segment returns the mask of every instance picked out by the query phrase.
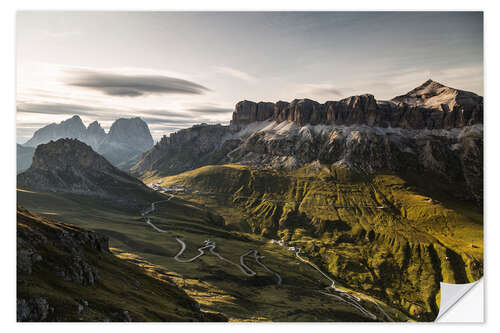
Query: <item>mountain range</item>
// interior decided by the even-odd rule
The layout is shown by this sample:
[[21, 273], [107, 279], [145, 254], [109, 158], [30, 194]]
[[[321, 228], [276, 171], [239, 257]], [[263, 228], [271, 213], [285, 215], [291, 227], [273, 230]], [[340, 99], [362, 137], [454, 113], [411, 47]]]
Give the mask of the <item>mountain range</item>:
[[[370, 93], [321, 104], [308, 99], [272, 103], [243, 101], [236, 104], [230, 125], [197, 125], [165, 136], [151, 148], [147, 134], [133, 140], [133, 149], [126, 145], [130, 132], [146, 133], [142, 121], [117, 120], [105, 136], [96, 123], [83, 130], [74, 116], [60, 128], [35, 133], [36, 140], [53, 135], [81, 135], [37, 145], [31, 166], [17, 177], [19, 203], [31, 210], [102, 231], [109, 236], [116, 252], [128, 257], [143, 256], [156, 264], [175, 270], [172, 275], [187, 293], [199, 302], [202, 310], [223, 313], [233, 320], [433, 321], [439, 311], [440, 282], [461, 284], [475, 281], [483, 275], [483, 98], [473, 93], [451, 88], [430, 80], [410, 92], [387, 101], [378, 101]], [[187, 249], [197, 255], [191, 259], [178, 258]], [[115, 166], [130, 166], [128, 173]], [[255, 261], [249, 262], [251, 252]], [[66, 131], [71, 127], [75, 134]]]
[[282, 169], [292, 169], [302, 167], [314, 161], [339, 165], [357, 172], [372, 174], [379, 172], [390, 172], [420, 174], [429, 173], [440, 176], [446, 184], [462, 184], [463, 191], [453, 194], [462, 198], [474, 198], [478, 203], [482, 202], [482, 192], [483, 98], [473, 93], [447, 87], [430, 80], [406, 94], [387, 101], [376, 101], [372, 95], [353, 96], [337, 102], [327, 102], [323, 104], [307, 99], [273, 103], [243, 101], [236, 104], [231, 125], [199, 125], [165, 136], [152, 148], [143, 154], [141, 159], [130, 171], [136, 175], [171, 175], [210, 164], [239, 163], [261, 168]]
[[[53, 123], [41, 128], [35, 132], [32, 138], [21, 146], [34, 148], [39, 145], [63, 138], [74, 138], [91, 146], [93, 150], [101, 154], [113, 164], [123, 169], [127, 169], [132, 165], [136, 163], [142, 153], [146, 151], [152, 147], [154, 142], [148, 127], [146, 123], [141, 119], [137, 117], [128, 119], [122, 118], [115, 120], [107, 134], [97, 121], [92, 122], [86, 128], [80, 116], [76, 115], [57, 124]], [[23, 154], [18, 154], [18, 171], [26, 169], [31, 157], [27, 152]], [[18, 150], [23, 149], [18, 144]]]

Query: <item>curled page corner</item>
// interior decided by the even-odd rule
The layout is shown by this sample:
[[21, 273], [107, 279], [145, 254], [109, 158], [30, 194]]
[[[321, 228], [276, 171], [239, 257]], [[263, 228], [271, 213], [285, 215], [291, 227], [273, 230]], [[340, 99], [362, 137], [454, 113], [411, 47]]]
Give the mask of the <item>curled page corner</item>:
[[480, 279], [471, 283], [463, 284], [452, 284], [440, 282], [441, 293], [440, 291], [440, 309], [438, 315], [435, 320], [436, 322], [440, 321], [440, 318], [446, 313], [465, 295], [477, 284], [483, 279]]

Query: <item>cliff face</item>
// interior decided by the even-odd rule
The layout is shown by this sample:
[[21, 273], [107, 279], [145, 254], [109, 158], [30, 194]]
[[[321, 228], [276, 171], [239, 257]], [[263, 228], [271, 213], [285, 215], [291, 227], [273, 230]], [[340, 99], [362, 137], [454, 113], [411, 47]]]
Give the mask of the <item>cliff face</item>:
[[244, 101], [237, 103], [233, 115], [232, 124], [242, 126], [256, 121], [271, 120], [278, 122], [289, 121], [301, 126], [308, 124], [315, 125], [321, 124], [328, 125], [367, 125], [385, 128], [389, 127], [411, 129], [444, 129], [459, 128], [483, 122], [483, 98], [473, 93], [447, 87], [430, 80], [404, 95], [396, 97], [390, 101], [376, 101], [373, 95], [368, 94], [348, 97], [339, 101], [329, 101], [323, 104], [307, 99], [294, 100], [290, 103], [280, 101], [276, 103], [271, 103]]
[[187, 129], [181, 130], [168, 136], [164, 136], [152, 149], [143, 154], [139, 162], [130, 171], [137, 175], [150, 171], [165, 170], [166, 174], [173, 174], [208, 164], [216, 164], [230, 151], [236, 147], [225, 139], [231, 132], [229, 127], [220, 125], [198, 125]]

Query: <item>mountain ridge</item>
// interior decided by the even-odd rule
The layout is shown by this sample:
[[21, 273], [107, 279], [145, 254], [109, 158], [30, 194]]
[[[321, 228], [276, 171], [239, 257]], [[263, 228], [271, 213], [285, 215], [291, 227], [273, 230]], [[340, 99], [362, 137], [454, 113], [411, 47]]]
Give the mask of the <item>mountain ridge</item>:
[[398, 96], [388, 101], [377, 101], [373, 95], [367, 94], [352, 96], [336, 101], [328, 101], [322, 104], [310, 99], [295, 99], [291, 102], [278, 101], [277, 103], [265, 102], [256, 102], [245, 100], [236, 104], [231, 123], [234, 126], [241, 126], [257, 121], [271, 120], [279, 122], [288, 121], [293, 122], [300, 126], [308, 124], [313, 125], [360, 125], [365, 124], [370, 126], [412, 129], [444, 129], [459, 128], [483, 122], [483, 98], [473, 93], [448, 87], [429, 79], [423, 84], [403, 95]]
[[65, 138], [76, 139], [89, 145], [97, 152], [104, 156], [113, 164], [123, 169], [127, 169], [127, 165], [135, 164], [142, 153], [153, 147], [154, 142], [147, 124], [140, 117], [128, 118], [120, 118], [114, 121], [108, 133], [102, 128], [98, 121], [92, 121], [86, 128], [80, 116], [76, 115], [59, 123], [52, 123], [41, 128], [34, 133], [33, 137], [21, 146], [26, 147], [33, 147], [55, 140]]
[[[299, 168], [313, 162], [341, 165], [352, 170], [366, 174], [382, 172], [419, 174], [429, 172], [440, 177], [448, 184], [458, 183], [463, 184], [465, 191], [455, 194], [482, 203], [482, 157], [483, 151], [482, 97], [477, 96], [464, 105], [461, 98], [449, 113], [444, 107], [439, 110], [410, 105], [404, 102], [377, 102], [373, 95], [365, 94], [323, 104], [308, 99], [285, 102], [271, 103], [243, 101], [236, 105], [231, 125], [199, 125], [173, 133], [169, 137], [165, 136], [151, 149], [143, 154], [141, 160], [131, 168], [132, 174], [143, 177], [149, 175], [166, 176], [208, 165], [235, 163], [266, 169], [290, 169]], [[459, 96], [468, 94], [439, 84], [433, 81], [429, 81], [405, 95], [412, 97], [426, 92], [427, 99], [441, 97]], [[432, 122], [437, 119], [446, 124], [447, 120], [454, 119], [458, 127], [448, 128], [412, 128], [411, 124], [425, 121]], [[395, 105], [399, 105], [398, 117], [406, 127], [393, 127], [385, 120], [390, 119], [388, 111]], [[462, 112], [460, 108], [479, 111], [474, 117], [474, 112]], [[461, 113], [463, 118], [453, 116]], [[460, 120], [469, 119], [465, 123]]]
[[103, 157], [94, 151], [90, 146], [75, 139], [60, 139], [46, 144], [38, 145], [34, 153], [32, 165], [28, 169], [17, 176], [17, 183], [19, 188], [52, 192], [60, 192], [99, 197], [118, 203], [126, 203], [139, 205], [158, 198], [158, 195], [151, 190], [140, 181], [115, 167]]

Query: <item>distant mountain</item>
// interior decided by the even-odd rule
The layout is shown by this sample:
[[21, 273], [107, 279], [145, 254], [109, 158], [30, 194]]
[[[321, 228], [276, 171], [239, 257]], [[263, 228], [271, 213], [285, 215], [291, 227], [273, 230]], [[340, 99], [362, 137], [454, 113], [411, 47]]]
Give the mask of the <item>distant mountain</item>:
[[86, 128], [79, 116], [75, 115], [73, 117], [63, 121], [59, 124], [53, 123], [42, 128], [36, 131], [31, 139], [26, 142], [23, 146], [30, 147], [35, 147], [41, 144], [56, 140], [63, 138], [74, 138], [91, 146], [93, 150], [100, 153], [113, 164], [123, 169], [127, 169], [138, 161], [141, 154], [151, 148], [154, 142], [148, 127], [146, 123], [140, 118], [129, 118], [131, 119], [120, 118], [113, 123], [108, 135], [97, 121], [93, 122]]
[[24, 146], [36, 147], [37, 145], [61, 138], [73, 138], [83, 140], [86, 136], [87, 131], [85, 126], [79, 116], [76, 115], [66, 120], [65, 120], [58, 124], [54, 123], [48, 125], [36, 131], [35, 132], [32, 138], [25, 143]]
[[321, 163], [341, 165], [349, 169], [367, 174], [383, 172], [420, 174], [429, 173], [440, 176], [444, 183], [462, 185], [463, 191], [454, 194], [463, 198], [475, 198], [478, 202], [482, 201], [483, 167], [483, 98], [475, 94], [446, 87], [434, 81], [428, 81], [421, 86], [390, 101], [376, 101], [372, 95], [353, 96], [339, 101], [327, 102], [323, 104], [307, 99], [273, 103], [243, 101], [236, 104], [231, 126], [211, 125], [200, 125], [165, 136], [151, 149], [142, 155], [141, 160], [130, 170], [136, 175], [171, 175], [206, 165], [236, 163], [271, 169], [296, 169], [316, 161]]
[[142, 153], [153, 147], [154, 142], [148, 127], [146, 123], [141, 119], [137, 117], [136, 118], [126, 119], [121, 118], [115, 121], [112, 125], [108, 134], [103, 139], [97, 151], [108, 159], [113, 164], [123, 168], [121, 164], [126, 165], [135, 164], [139, 159]]
[[19, 188], [50, 192], [69, 193], [85, 195], [107, 199], [118, 203], [137, 204], [147, 203], [156, 199], [159, 195], [147, 187], [140, 181], [115, 167], [102, 156], [93, 151], [91, 147], [75, 139], [59, 139], [59, 140], [37, 146], [34, 155], [32, 164], [30, 168], [17, 176], [17, 184]]
[[87, 127], [87, 131], [86, 135], [83, 139], [82, 141], [90, 145], [93, 149], [97, 151], [102, 143], [106, 136], [106, 134], [104, 130], [97, 121], [94, 121]]
[[32, 321], [155, 321], [227, 321], [222, 315], [205, 313], [199, 310], [199, 304], [178, 287], [160, 269], [156, 270], [153, 278], [150, 272], [140, 266], [118, 258], [110, 252], [107, 237], [95, 232], [72, 225], [61, 223], [37, 216], [18, 205], [17, 212], [17, 322]]
[[17, 167], [17, 173], [19, 173], [24, 171], [30, 167], [34, 153], [35, 149], [32, 147], [28, 147], [18, 144], [16, 145]]

